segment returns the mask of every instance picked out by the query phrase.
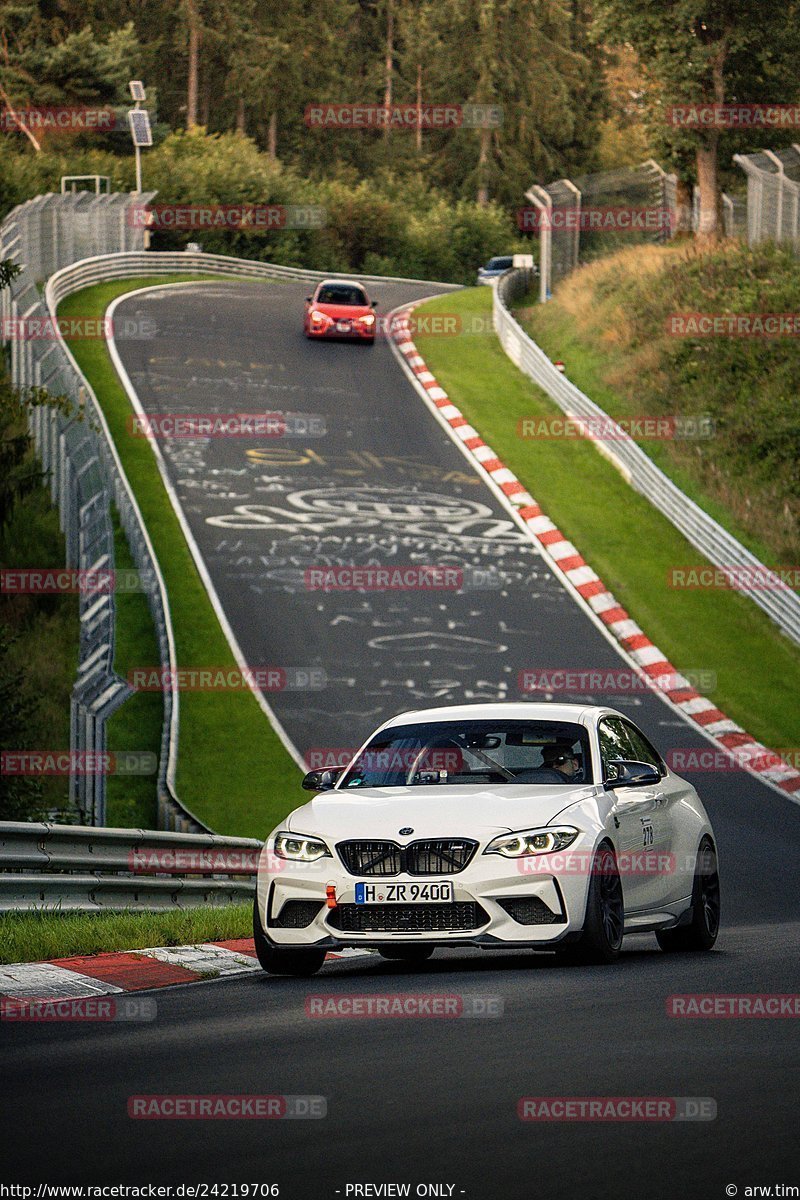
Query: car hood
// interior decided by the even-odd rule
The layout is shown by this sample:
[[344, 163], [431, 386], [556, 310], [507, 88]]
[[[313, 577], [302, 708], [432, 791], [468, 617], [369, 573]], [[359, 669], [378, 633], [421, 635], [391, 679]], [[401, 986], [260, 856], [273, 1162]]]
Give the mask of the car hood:
[[310, 306], [313, 310], [321, 312], [331, 318], [336, 320], [347, 319], [358, 319], [372, 313], [372, 309], [368, 306], [348, 305], [326, 304], [317, 303]]
[[[510, 785], [495, 789], [479, 786], [386, 787], [324, 792], [291, 813], [286, 824], [292, 832], [315, 834], [334, 840], [349, 838], [383, 838], [401, 841], [432, 837], [473, 837], [480, 840], [503, 832], [528, 829], [549, 823], [566, 808], [597, 793], [595, 785], [578, 786]], [[413, 835], [399, 835], [400, 828], [413, 828]]]

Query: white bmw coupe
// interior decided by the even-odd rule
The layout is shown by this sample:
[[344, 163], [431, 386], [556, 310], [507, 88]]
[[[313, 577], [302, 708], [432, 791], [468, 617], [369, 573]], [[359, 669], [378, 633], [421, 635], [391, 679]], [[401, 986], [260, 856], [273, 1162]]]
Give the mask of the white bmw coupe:
[[290, 814], [269, 837], [260, 859], [254, 915], [255, 942], [261, 966], [270, 973], [304, 976], [318, 971], [328, 950], [357, 946], [377, 949], [383, 957], [414, 962], [427, 959], [438, 946], [552, 951], [582, 962], [608, 963], [617, 959], [625, 933], [653, 931], [664, 951], [707, 951], [715, 944], [720, 920], [720, 892], [715, 835], [695, 788], [669, 770], [658, 751], [626, 715], [605, 707], [542, 703], [506, 703], [447, 707], [403, 713], [380, 726], [344, 770], [309, 772], [302, 786], [320, 794]]

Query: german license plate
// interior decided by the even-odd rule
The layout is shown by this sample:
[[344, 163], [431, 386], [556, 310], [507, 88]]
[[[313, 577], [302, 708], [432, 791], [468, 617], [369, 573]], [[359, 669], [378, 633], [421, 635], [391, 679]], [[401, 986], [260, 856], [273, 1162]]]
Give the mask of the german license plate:
[[355, 885], [355, 904], [388, 904], [449, 903], [453, 902], [453, 885], [451, 881], [439, 881], [422, 883], [383, 883], [377, 884], [360, 882]]
[[351, 331], [351, 323], [348, 321], [337, 321], [337, 331], [344, 333]]

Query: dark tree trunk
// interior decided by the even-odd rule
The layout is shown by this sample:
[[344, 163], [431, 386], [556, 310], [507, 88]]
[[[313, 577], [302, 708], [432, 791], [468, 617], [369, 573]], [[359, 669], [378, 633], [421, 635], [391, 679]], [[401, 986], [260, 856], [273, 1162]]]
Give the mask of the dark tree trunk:
[[195, 0], [187, 0], [187, 10], [189, 41], [189, 52], [187, 98], [187, 128], [192, 129], [197, 125], [198, 105], [199, 56], [201, 37], [199, 14]]
[[384, 129], [384, 136], [388, 138], [390, 130], [388, 122], [388, 116], [391, 108], [393, 95], [393, 68], [394, 46], [394, 23], [393, 0], [387, 0], [387, 25], [385, 59], [384, 109], [387, 115], [387, 123]]

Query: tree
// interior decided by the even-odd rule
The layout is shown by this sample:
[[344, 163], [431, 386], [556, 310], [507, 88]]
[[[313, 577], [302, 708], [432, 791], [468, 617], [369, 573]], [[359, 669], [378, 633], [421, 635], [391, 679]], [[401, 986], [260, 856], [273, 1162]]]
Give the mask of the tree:
[[110, 32], [100, 39], [89, 25], [61, 34], [58, 22], [45, 19], [40, 10], [44, 7], [27, 1], [0, 7], [0, 95], [14, 123], [38, 153], [42, 147], [42, 135], [25, 114], [25, 109], [86, 104], [105, 105], [122, 102], [126, 97], [126, 85], [140, 52], [132, 22]]
[[425, 80], [425, 102], [460, 104], [476, 113], [476, 126], [426, 135], [434, 181], [465, 197], [475, 198], [482, 204], [493, 198], [516, 204], [531, 181], [586, 165], [596, 137], [602, 108], [594, 95], [600, 73], [593, 62], [599, 55], [588, 36], [587, 17], [576, 0], [569, 7], [560, 0], [425, 0], [420, 19], [406, 22], [403, 34], [415, 56], [404, 70], [406, 78], [423, 56], [417, 49], [418, 40], [426, 52]]
[[185, 5], [188, 39], [187, 115], [186, 120], [187, 129], [191, 130], [197, 125], [198, 103], [199, 58], [202, 29], [198, 6], [195, 0], [185, 0]]
[[[37, 488], [44, 477], [31, 455], [32, 441], [25, 426], [23, 398], [35, 404], [52, 404], [63, 411], [68, 407], [68, 401], [60, 397], [51, 397], [42, 389], [32, 389], [30, 396], [22, 397], [3, 373], [0, 377], [0, 536], [9, 524], [16, 502]], [[14, 664], [13, 648], [16, 638], [6, 624], [0, 623], [0, 750], [19, 750], [29, 735], [30, 723], [37, 713], [39, 705], [38, 697], [29, 691], [24, 669]], [[43, 815], [43, 787], [40, 779], [0, 772], [0, 820], [32, 820]], [[0, 260], [0, 290], [6, 287], [21, 270], [14, 262]]]
[[[800, 50], [800, 4], [795, 0], [779, 6], [766, 5], [755, 10], [749, 0], [661, 0], [598, 0], [601, 26], [608, 40], [616, 44], [627, 42], [632, 46], [660, 94], [659, 117], [666, 125], [670, 106], [682, 106], [784, 101], [796, 98], [798, 91], [796, 64]], [[699, 240], [715, 241], [722, 229], [719, 175], [720, 148], [729, 135], [716, 124], [669, 130], [664, 137], [675, 165], [682, 164], [688, 151], [693, 156], [700, 199]]]
[[[13, 386], [4, 374], [0, 376], [0, 535], [9, 524], [17, 502], [34, 491], [46, 477], [32, 456], [33, 441], [27, 430], [26, 414], [30, 408], [47, 406], [66, 415], [74, 415], [71, 401], [66, 396], [54, 396], [42, 388], [31, 388], [21, 391]], [[1, 271], [7, 264], [0, 264]]]
[[[0, 623], [0, 712], [3, 718], [0, 722], [0, 751], [18, 751], [30, 735], [30, 725], [38, 710], [38, 699], [28, 691], [25, 670], [13, 664], [12, 650], [17, 640], [6, 625]], [[43, 816], [43, 789], [41, 778], [0, 772], [0, 820], [34, 820]]]
[[10, 260], [0, 260], [0, 291], [8, 287], [12, 280], [18, 276], [21, 272], [19, 265]]

